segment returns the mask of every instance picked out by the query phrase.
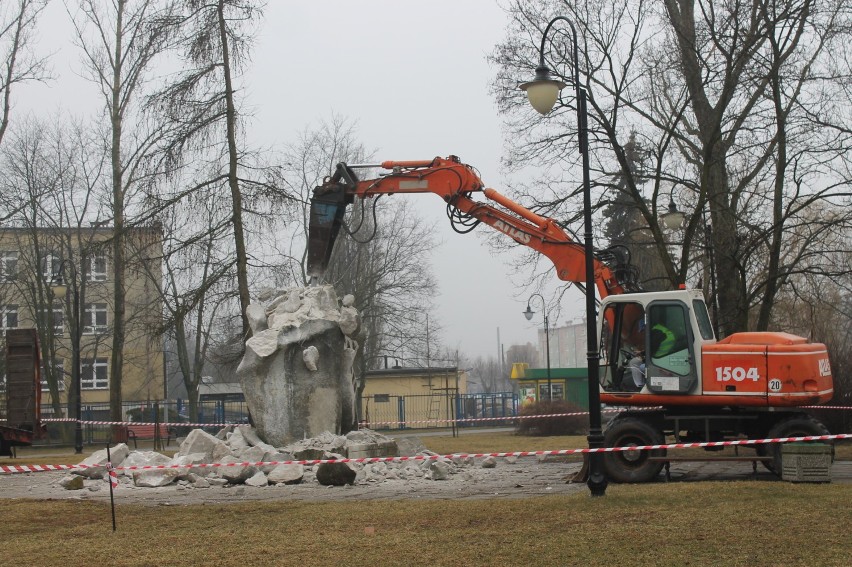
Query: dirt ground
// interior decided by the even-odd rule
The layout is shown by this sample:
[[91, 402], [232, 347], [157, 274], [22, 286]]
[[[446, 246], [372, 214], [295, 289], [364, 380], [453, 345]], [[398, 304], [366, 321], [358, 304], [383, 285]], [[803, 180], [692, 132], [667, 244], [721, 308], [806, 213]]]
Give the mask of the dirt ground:
[[[579, 469], [577, 464], [542, 462], [531, 458], [512, 464], [501, 462], [493, 469], [484, 469], [476, 465], [464, 467], [446, 480], [436, 481], [424, 478], [403, 480], [393, 479], [341, 487], [321, 486], [316, 480], [296, 485], [256, 487], [238, 485], [225, 487], [193, 488], [189, 485], [172, 485], [160, 488], [137, 488], [123, 480], [114, 493], [116, 502], [167, 506], [172, 505], [208, 504], [260, 500], [344, 501], [349, 500], [414, 498], [439, 499], [513, 498], [550, 494], [565, 494], [585, 489], [585, 484], [566, 484], [565, 477]], [[0, 475], [0, 498], [109, 500], [109, 490], [105, 480], [86, 481], [86, 488], [79, 490], [65, 490], [58, 482], [68, 473], [56, 472], [39, 472], [8, 475]]]
[[[292, 500], [321, 502], [332, 501], [387, 499], [464, 499], [525, 498], [548, 494], [570, 494], [587, 490], [585, 484], [565, 482], [579, 470], [579, 463], [555, 462], [530, 457], [518, 459], [514, 464], [499, 458], [495, 468], [483, 469], [478, 462], [461, 468], [447, 480], [435, 481], [425, 478], [407, 479], [389, 479], [342, 487], [325, 487], [314, 481], [296, 485], [260, 487], [240, 486], [193, 488], [189, 485], [173, 485], [161, 488], [137, 488], [124, 478], [114, 494], [117, 504], [141, 504], [155, 506], [174, 506], [253, 501]], [[67, 474], [59, 471], [16, 474], [0, 474], [0, 498], [19, 498], [49, 500], [80, 500], [109, 501], [109, 490], [105, 480], [87, 481], [83, 490], [65, 490], [58, 482]], [[672, 482], [690, 482], [706, 480], [738, 480], [760, 482], [781, 482], [778, 478], [761, 468], [754, 474], [750, 463], [722, 463], [690, 462], [674, 464], [671, 469]], [[832, 472], [833, 482], [852, 482], [852, 462], [835, 462]], [[662, 472], [656, 482], [667, 482]]]

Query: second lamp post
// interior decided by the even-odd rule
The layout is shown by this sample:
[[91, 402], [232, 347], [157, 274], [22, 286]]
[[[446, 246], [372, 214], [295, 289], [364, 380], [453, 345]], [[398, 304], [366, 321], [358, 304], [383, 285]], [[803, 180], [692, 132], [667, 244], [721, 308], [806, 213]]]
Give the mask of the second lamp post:
[[548, 393], [547, 398], [550, 402], [553, 400], [550, 356], [549, 335], [549, 324], [545, 300], [540, 294], [533, 294], [528, 300], [528, 304], [525, 312], [523, 313], [527, 320], [531, 320], [535, 312], [531, 310], [530, 302], [534, 297], [538, 297], [542, 302], [544, 321], [544, 325], [546, 344], [546, 360]]

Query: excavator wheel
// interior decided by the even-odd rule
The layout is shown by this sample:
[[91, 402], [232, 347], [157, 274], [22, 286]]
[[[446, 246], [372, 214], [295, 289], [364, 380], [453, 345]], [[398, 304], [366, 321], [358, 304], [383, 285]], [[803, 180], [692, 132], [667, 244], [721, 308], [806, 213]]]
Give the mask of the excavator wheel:
[[[663, 462], [649, 460], [649, 457], [663, 457], [667, 454], [665, 448], [651, 451], [623, 451], [604, 453], [604, 465], [608, 479], [620, 483], [637, 483], [649, 481], [657, 477], [663, 466]], [[651, 445], [664, 444], [664, 437], [660, 431], [647, 421], [632, 417], [612, 419], [604, 434], [605, 446], [612, 447]]]
[[[767, 438], [778, 438], [823, 435], [830, 435], [829, 430], [819, 421], [805, 414], [800, 414], [781, 420], [768, 431]], [[782, 466], [782, 444], [759, 444], [757, 448], [757, 454], [772, 456], [772, 460], [763, 462], [765, 467], [777, 475], [781, 476]]]

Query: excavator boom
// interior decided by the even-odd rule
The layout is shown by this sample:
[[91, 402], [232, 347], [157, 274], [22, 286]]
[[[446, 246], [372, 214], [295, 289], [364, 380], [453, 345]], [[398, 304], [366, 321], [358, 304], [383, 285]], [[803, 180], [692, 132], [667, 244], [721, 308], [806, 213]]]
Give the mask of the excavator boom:
[[[327, 268], [335, 240], [342, 225], [346, 206], [354, 201], [354, 197], [365, 198], [380, 195], [415, 193], [434, 193], [446, 202], [452, 218], [463, 221], [466, 226], [481, 222], [548, 257], [552, 261], [561, 280], [582, 284], [586, 282], [584, 249], [553, 219], [536, 214], [493, 189], [486, 188], [472, 167], [462, 163], [454, 156], [424, 161], [387, 161], [374, 165], [391, 172], [374, 179], [360, 180], [355, 172], [357, 167], [341, 163], [334, 174], [315, 189], [311, 205], [308, 250], [308, 275], [315, 278], [322, 277]], [[628, 278], [618, 278], [615, 269], [596, 257], [594, 261], [595, 281], [601, 297], [635, 290], [635, 284]], [[480, 192], [488, 201], [478, 201], [472, 197]]]

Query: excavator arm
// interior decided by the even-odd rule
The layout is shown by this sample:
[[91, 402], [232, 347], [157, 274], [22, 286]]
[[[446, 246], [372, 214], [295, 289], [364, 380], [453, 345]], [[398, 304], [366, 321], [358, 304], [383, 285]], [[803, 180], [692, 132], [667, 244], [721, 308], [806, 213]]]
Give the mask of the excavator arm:
[[[354, 201], [354, 197], [364, 198], [382, 195], [418, 193], [434, 193], [443, 199], [447, 205], [450, 216], [470, 228], [477, 223], [482, 222], [548, 257], [553, 262], [559, 279], [583, 285], [586, 281], [585, 272], [585, 252], [583, 246], [573, 240], [553, 219], [536, 214], [493, 189], [487, 188], [472, 167], [460, 162], [456, 156], [425, 161], [388, 161], [373, 165], [355, 165], [339, 164], [334, 175], [326, 179], [322, 185], [315, 188], [311, 204], [308, 250], [308, 276], [321, 278], [327, 269], [335, 240], [342, 225], [346, 206]], [[634, 290], [632, 281], [619, 281], [615, 270], [596, 256], [594, 260], [594, 278], [601, 298]], [[359, 180], [355, 170], [363, 167], [380, 167], [391, 172], [377, 178]], [[477, 201], [473, 198], [474, 193], [482, 193], [488, 202]]]

